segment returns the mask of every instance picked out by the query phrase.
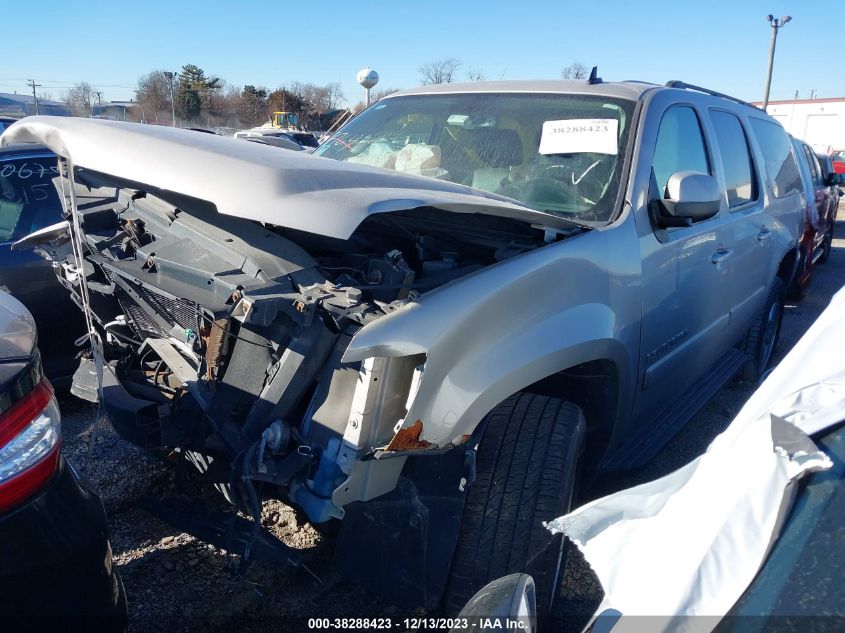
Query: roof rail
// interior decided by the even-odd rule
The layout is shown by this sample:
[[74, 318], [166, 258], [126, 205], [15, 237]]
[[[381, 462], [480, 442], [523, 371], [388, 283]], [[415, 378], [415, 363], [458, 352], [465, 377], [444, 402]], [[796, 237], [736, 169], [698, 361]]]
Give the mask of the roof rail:
[[708, 94], [719, 97], [744, 105], [756, 108], [754, 105], [738, 98], [706, 88], [691, 84], [689, 84], [679, 80], [673, 80], [666, 82], [665, 87], [681, 89], [688, 89]]

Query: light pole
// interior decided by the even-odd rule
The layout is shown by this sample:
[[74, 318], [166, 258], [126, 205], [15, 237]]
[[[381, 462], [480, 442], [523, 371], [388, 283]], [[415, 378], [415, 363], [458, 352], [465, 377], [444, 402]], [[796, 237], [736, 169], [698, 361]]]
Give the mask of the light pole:
[[174, 94], [173, 89], [173, 85], [175, 74], [169, 71], [164, 72], [165, 77], [169, 80], [172, 114], [172, 126], [176, 128], [175, 107]]
[[779, 19], [773, 17], [770, 13], [767, 17], [772, 29], [769, 56], [767, 76], [762, 110], [765, 111], [768, 105], [773, 68], [773, 64], [777, 38], [779, 29], [781, 28], [792, 19], [791, 16], [784, 16]]

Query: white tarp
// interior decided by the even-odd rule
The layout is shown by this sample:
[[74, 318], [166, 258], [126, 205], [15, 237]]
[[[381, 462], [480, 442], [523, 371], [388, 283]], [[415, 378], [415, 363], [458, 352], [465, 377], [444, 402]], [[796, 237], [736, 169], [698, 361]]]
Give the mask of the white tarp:
[[597, 612], [622, 615], [612, 628], [613, 632], [642, 630], [643, 621], [625, 616], [660, 616], [648, 620], [649, 631], [710, 631], [718, 622], [718, 618], [686, 618], [690, 616], [721, 616], [727, 613], [751, 583], [778, 534], [792, 499], [793, 483], [805, 474], [830, 467], [830, 460], [806, 437], [842, 420], [845, 409], [845, 288], [833, 297], [831, 304], [749, 400], [725, 432], [716, 437], [706, 452], [688, 465], [660, 479], [601, 498], [547, 524], [550, 530], [566, 534], [581, 550], [602, 584], [606, 595]]

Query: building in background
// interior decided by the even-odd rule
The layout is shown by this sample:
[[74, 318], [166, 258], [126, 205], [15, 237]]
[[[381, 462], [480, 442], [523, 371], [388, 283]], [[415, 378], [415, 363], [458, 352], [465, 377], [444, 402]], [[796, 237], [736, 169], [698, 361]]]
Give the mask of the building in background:
[[102, 103], [102, 105], [93, 105], [92, 109], [94, 117], [121, 121], [136, 121], [141, 119], [142, 112], [138, 103], [130, 100], [131, 101], [114, 101]]
[[[767, 113], [780, 122], [789, 133], [811, 145], [817, 152], [828, 154], [839, 151], [845, 151], [845, 97], [833, 98], [799, 99], [786, 101], [770, 101], [767, 108]], [[762, 103], [754, 103], [758, 108]]]
[[[20, 117], [35, 114], [35, 103], [32, 95], [17, 94], [9, 93], [0, 93], [0, 115], [7, 116]], [[38, 98], [38, 108], [39, 114], [46, 115], [67, 116], [71, 116], [71, 110], [68, 104]]]

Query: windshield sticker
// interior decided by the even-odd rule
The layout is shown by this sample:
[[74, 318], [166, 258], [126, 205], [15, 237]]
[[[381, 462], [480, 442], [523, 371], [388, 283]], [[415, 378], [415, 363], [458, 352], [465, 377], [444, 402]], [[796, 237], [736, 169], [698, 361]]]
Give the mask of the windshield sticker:
[[542, 134], [538, 152], [543, 154], [596, 153], [614, 155], [618, 154], [617, 141], [618, 119], [571, 119], [567, 120], [546, 121], [543, 123]]

